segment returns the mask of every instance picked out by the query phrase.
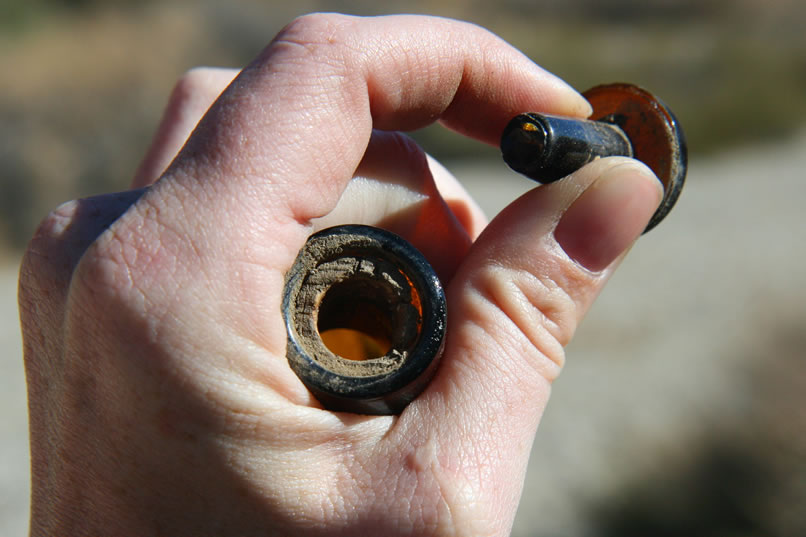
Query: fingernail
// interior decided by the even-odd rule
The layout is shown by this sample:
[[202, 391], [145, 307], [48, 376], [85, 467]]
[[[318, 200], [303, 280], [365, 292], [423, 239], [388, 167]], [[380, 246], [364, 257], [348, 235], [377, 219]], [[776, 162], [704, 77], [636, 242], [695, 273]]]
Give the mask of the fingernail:
[[568, 208], [555, 229], [554, 236], [567, 255], [589, 270], [597, 272], [607, 267], [642, 233], [661, 200], [663, 194], [662, 185], [649, 170], [637, 164], [630, 163], [618, 165], [608, 170], [586, 189]]

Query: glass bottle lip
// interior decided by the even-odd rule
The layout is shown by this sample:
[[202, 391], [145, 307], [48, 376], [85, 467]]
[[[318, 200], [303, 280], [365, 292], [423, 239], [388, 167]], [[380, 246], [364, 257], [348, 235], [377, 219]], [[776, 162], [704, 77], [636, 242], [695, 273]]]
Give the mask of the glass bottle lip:
[[[446, 301], [442, 286], [432, 267], [417, 249], [399, 236], [383, 229], [361, 225], [344, 225], [326, 229], [310, 236], [287, 275], [282, 309], [287, 331], [287, 357], [293, 370], [313, 394], [329, 409], [374, 414], [397, 414], [424, 389], [434, 372], [443, 348], [447, 317]], [[337, 355], [327, 348], [318, 332], [318, 313], [327, 290], [346, 283], [364, 288], [364, 292], [388, 295], [377, 302], [396, 309], [389, 318], [401, 322], [395, 329], [391, 347], [385, 355], [365, 360], [351, 360]], [[416, 337], [411, 337], [412, 329], [417, 331]]]

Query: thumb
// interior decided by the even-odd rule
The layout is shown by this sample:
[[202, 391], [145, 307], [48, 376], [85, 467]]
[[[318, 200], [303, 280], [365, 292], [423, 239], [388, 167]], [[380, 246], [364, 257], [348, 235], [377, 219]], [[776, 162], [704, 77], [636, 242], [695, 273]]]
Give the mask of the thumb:
[[[499, 214], [476, 241], [448, 290], [449, 326], [444, 357], [440, 369], [426, 391], [401, 416], [401, 426], [425, 442], [436, 442], [453, 481], [499, 498], [518, 498], [534, 433], [549, 395], [551, 382], [558, 375], [564, 360], [563, 348], [624, 253], [644, 229], [663, 196], [661, 184], [647, 167], [630, 159], [615, 157], [595, 161], [564, 180], [529, 191]], [[417, 425], [405, 427], [408, 420]]]
[[[662, 198], [662, 185], [652, 172], [640, 162], [620, 157], [597, 160], [560, 182], [534, 189], [511, 204], [495, 218], [474, 245], [450, 293], [453, 332], [450, 343], [460, 348], [448, 358], [483, 375], [485, 384], [501, 382], [500, 388], [510, 391], [520, 388], [534, 389], [524, 384], [524, 367], [550, 382], [558, 375], [564, 361], [563, 347], [569, 342], [577, 326], [627, 250], [643, 231]], [[461, 352], [463, 348], [475, 349], [473, 353]]]

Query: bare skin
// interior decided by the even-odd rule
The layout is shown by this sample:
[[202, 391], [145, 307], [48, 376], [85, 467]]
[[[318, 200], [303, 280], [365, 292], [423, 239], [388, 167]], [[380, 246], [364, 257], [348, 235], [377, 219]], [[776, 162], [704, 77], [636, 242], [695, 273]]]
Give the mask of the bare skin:
[[[21, 272], [20, 302], [30, 403], [33, 493], [31, 535], [485, 535], [508, 535], [517, 506], [530, 448], [553, 381], [564, 362], [563, 346], [660, 201], [660, 184], [644, 166], [625, 158], [601, 159], [560, 182], [528, 192], [488, 224], [457, 181], [397, 131], [418, 128], [434, 121], [483, 142], [494, 143], [510, 117], [525, 110], [582, 117], [590, 113], [586, 102], [568, 86], [483, 29], [459, 22], [423, 17], [358, 18], [316, 14], [293, 21], [244, 71], [196, 70], [179, 82], [154, 142], [129, 191], [65, 204], [44, 220], [26, 253]], [[403, 235], [424, 252], [448, 286], [449, 328], [444, 360], [432, 384], [399, 416], [368, 417], [324, 411], [287, 366], [280, 306], [283, 278], [307, 236], [319, 226], [357, 222], [383, 225]]]

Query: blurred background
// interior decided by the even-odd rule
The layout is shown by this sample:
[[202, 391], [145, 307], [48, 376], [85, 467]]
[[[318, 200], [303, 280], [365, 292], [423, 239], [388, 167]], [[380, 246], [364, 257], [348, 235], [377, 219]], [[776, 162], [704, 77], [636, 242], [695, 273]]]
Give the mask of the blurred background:
[[[806, 279], [806, 223], [802, 215], [806, 192], [806, 4], [800, 0], [564, 0], [298, 1], [0, 0], [0, 462], [0, 535], [23, 535], [27, 532], [28, 468], [25, 392], [16, 304], [16, 280], [20, 254], [38, 221], [54, 206], [69, 199], [126, 188], [155, 128], [174, 81], [192, 66], [244, 66], [295, 15], [322, 10], [367, 15], [401, 12], [437, 14], [472, 21], [490, 29], [581, 90], [603, 82], [630, 81], [654, 91], [675, 111], [687, 134], [691, 159], [688, 182], [677, 208], [663, 224], [640, 241], [569, 347], [567, 368], [557, 383], [533, 452], [523, 498], [513, 532], [514, 536], [801, 536], [806, 535]], [[435, 126], [413, 133], [429, 152], [438, 157], [478, 196], [490, 216], [532, 185], [505, 169], [495, 148], [485, 148]]]

